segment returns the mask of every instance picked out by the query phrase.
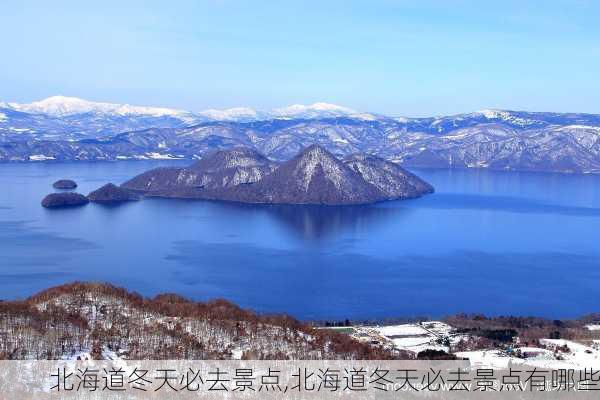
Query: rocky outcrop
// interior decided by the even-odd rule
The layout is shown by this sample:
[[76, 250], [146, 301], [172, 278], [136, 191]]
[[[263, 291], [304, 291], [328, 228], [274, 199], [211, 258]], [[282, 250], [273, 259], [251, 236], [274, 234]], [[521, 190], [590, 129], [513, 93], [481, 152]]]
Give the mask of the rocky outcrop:
[[139, 191], [150, 196], [207, 199], [254, 203], [285, 204], [315, 204], [330, 205], [363, 204], [392, 199], [414, 198], [433, 191], [430, 185], [397, 165], [375, 157], [357, 155], [343, 162], [319, 145], [311, 145], [292, 159], [282, 163], [275, 163], [251, 149], [235, 149], [213, 153], [188, 168], [164, 168], [148, 171], [123, 184], [124, 188]]
[[322, 147], [314, 145], [307, 148], [291, 160], [283, 163], [272, 173], [260, 181], [254, 186], [237, 191], [239, 198], [243, 201], [258, 203], [297, 204], [317, 204], [334, 205], [370, 203], [386, 199], [381, 192], [373, 185], [367, 182], [357, 173], [351, 169]]
[[224, 151], [218, 151], [204, 158], [192, 165], [189, 169], [190, 175], [184, 175], [184, 179], [188, 179], [196, 177], [202, 178], [199, 182], [202, 187], [215, 189], [226, 188], [231, 188], [243, 184], [252, 184], [258, 182], [265, 176], [271, 173], [278, 165], [258, 152], [249, 148], [235, 148], [235, 149]]
[[100, 203], [111, 204], [124, 202], [129, 201], [134, 201], [139, 200], [139, 195], [125, 188], [120, 187], [113, 184], [109, 183], [94, 191], [88, 194], [88, 199], [93, 202]]
[[87, 197], [81, 194], [77, 193], [68, 192], [66, 193], [53, 193], [48, 195], [42, 200], [41, 205], [46, 208], [57, 208], [72, 207], [86, 205], [89, 201]]
[[396, 164], [375, 156], [362, 154], [355, 154], [345, 159], [344, 163], [353, 170], [360, 174], [363, 179], [376, 187], [382, 192], [386, 194], [390, 199], [397, 198], [417, 197], [423, 194], [431, 193], [435, 190], [430, 184]]
[[53, 187], [56, 189], [66, 189], [68, 190], [77, 188], [77, 184], [75, 181], [67, 179], [62, 179], [53, 183]]

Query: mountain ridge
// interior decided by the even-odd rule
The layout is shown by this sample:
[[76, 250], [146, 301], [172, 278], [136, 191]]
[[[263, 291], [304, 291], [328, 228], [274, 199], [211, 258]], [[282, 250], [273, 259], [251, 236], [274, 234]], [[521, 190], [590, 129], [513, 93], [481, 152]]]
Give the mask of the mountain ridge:
[[81, 114], [92, 112], [122, 115], [151, 115], [156, 116], [189, 114], [190, 112], [161, 107], [133, 106], [134, 105], [102, 102], [95, 102], [73, 97], [58, 95], [29, 103], [0, 103], [0, 107], [13, 109], [16, 111], [35, 114], [44, 114], [56, 116], [65, 116]]
[[[339, 157], [346, 157], [354, 153], [366, 153], [409, 167], [464, 168], [485, 168], [501, 170], [582, 173], [600, 173], [600, 115], [594, 114], [528, 112], [498, 110], [485, 110], [445, 117], [411, 118], [389, 117], [376, 114], [351, 114], [354, 110], [317, 102], [321, 114], [297, 114], [293, 117], [265, 119], [265, 114], [250, 120], [209, 120], [195, 115], [173, 116], [83, 113], [58, 117], [44, 114], [32, 114], [0, 107], [0, 161], [51, 161], [149, 159], [199, 159], [211, 151], [239, 147], [249, 147], [275, 160], [287, 160], [307, 146], [318, 144]], [[305, 112], [308, 106], [292, 106], [293, 112]]]
[[0, 108], [4, 108], [31, 114], [42, 114], [59, 117], [64, 117], [89, 113], [125, 115], [171, 116], [178, 117], [187, 116], [188, 118], [194, 117], [201, 121], [203, 116], [205, 120], [222, 121], [254, 121], [270, 119], [305, 118], [315, 118], [349, 116], [372, 118], [368, 113], [361, 113], [346, 107], [323, 102], [318, 102], [308, 105], [298, 104], [266, 110], [260, 110], [247, 107], [236, 107], [225, 109], [210, 109], [198, 111], [189, 111], [165, 107], [143, 106], [116, 103], [91, 101], [71, 96], [56, 95], [40, 100], [28, 103], [0, 102]]
[[[393, 116], [359, 111], [343, 106], [324, 102], [316, 102], [308, 105], [297, 104], [265, 110], [241, 106], [223, 109], [209, 109], [197, 111], [186, 110], [167, 107], [145, 106], [87, 100], [71, 96], [55, 95], [44, 99], [26, 103], [0, 101], [0, 108], [32, 114], [42, 114], [63, 117], [92, 112], [108, 114], [126, 115], [175, 116], [188, 116], [205, 117], [204, 120], [217, 121], [245, 122], [260, 121], [275, 119], [314, 119], [348, 117], [366, 120], [389, 119], [400, 122], [421, 121], [429, 121], [433, 125], [439, 125], [443, 120], [473, 118], [479, 116], [490, 121], [505, 120], [512, 120], [524, 126], [536, 122], [536, 118], [541, 118], [541, 122], [547, 122], [548, 117], [559, 118], [592, 116], [596, 123], [600, 125], [600, 114], [588, 113], [531, 111], [496, 108], [487, 108], [472, 112], [424, 117]], [[527, 118], [515, 117], [515, 115], [521, 115]], [[195, 122], [203, 121], [201, 118]]]

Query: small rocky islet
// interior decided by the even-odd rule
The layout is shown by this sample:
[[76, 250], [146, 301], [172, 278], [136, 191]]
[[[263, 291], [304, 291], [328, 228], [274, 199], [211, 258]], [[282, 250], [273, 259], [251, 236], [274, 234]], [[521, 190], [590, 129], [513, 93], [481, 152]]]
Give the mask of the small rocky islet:
[[117, 204], [128, 201], [134, 201], [139, 199], [139, 195], [129, 190], [110, 183], [90, 193], [86, 196], [82, 194], [73, 192], [66, 192], [52, 193], [46, 196], [42, 201], [42, 206], [46, 208], [62, 208], [86, 205], [90, 202], [105, 204]]
[[87, 197], [92, 202], [108, 204], [112, 204], [124, 202], [129, 201], [134, 201], [139, 200], [139, 195], [127, 189], [123, 188], [111, 183], [109, 183], [96, 190], [89, 193]]
[[52, 187], [56, 189], [67, 190], [71, 190], [77, 188], [78, 184], [74, 181], [69, 179], [61, 179], [53, 183]]
[[158, 168], [145, 172], [118, 186], [110, 183], [90, 193], [85, 200], [100, 203], [118, 203], [137, 200], [142, 196], [226, 201], [259, 204], [327, 205], [334, 206], [368, 204], [382, 201], [416, 198], [435, 191], [430, 184], [396, 164], [372, 155], [358, 154], [339, 159], [321, 146], [313, 145], [306, 148], [295, 157], [285, 162], [276, 162], [249, 148], [236, 148], [212, 152], [190, 166], [182, 168]]
[[79, 193], [67, 192], [64, 193], [52, 193], [48, 195], [42, 200], [41, 205], [46, 208], [60, 208], [82, 206], [90, 203], [87, 197]]

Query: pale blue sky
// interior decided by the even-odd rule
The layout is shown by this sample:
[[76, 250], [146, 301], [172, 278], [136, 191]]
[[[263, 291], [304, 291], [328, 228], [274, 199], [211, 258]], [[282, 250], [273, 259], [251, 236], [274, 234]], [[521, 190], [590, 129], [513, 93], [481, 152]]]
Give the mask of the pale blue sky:
[[194, 110], [242, 106], [264, 109], [296, 103], [330, 102], [366, 111], [413, 116], [457, 113], [487, 108], [523, 109], [536, 111], [572, 111], [600, 113], [600, 1], [324, 1], [106, 1], [4, 1], [0, 13], [0, 33], [3, 42], [0, 52], [0, 100], [26, 102], [58, 94], [76, 96], [92, 100], [175, 107]]

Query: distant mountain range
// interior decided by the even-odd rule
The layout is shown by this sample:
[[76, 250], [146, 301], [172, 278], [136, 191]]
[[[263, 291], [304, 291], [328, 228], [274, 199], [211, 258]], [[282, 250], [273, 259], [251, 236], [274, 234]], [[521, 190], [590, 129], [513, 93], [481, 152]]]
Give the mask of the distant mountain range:
[[344, 107], [323, 103], [306, 106], [298, 105], [267, 111], [259, 111], [247, 108], [193, 112], [154, 107], [143, 107], [105, 103], [96, 103], [74, 98], [57, 96], [29, 104], [0, 103], [0, 161], [152, 159], [161, 158], [201, 158], [207, 151], [243, 146], [252, 148], [274, 160], [287, 160], [309, 145], [318, 144], [340, 158], [355, 153], [367, 153], [409, 166], [453, 168], [485, 168], [507, 170], [600, 173], [600, 114], [557, 113], [489, 110], [450, 116], [423, 118], [390, 117], [372, 113], [362, 113]]
[[124, 189], [136, 191], [148, 196], [217, 200], [250, 203], [279, 204], [308, 204], [331, 205], [364, 204], [385, 200], [415, 198], [433, 192], [433, 187], [396, 164], [376, 157], [358, 154], [341, 161], [319, 145], [311, 145], [290, 160], [280, 163], [274, 162], [250, 148], [237, 148], [212, 152], [188, 168], [157, 168], [141, 174], [122, 185]]

